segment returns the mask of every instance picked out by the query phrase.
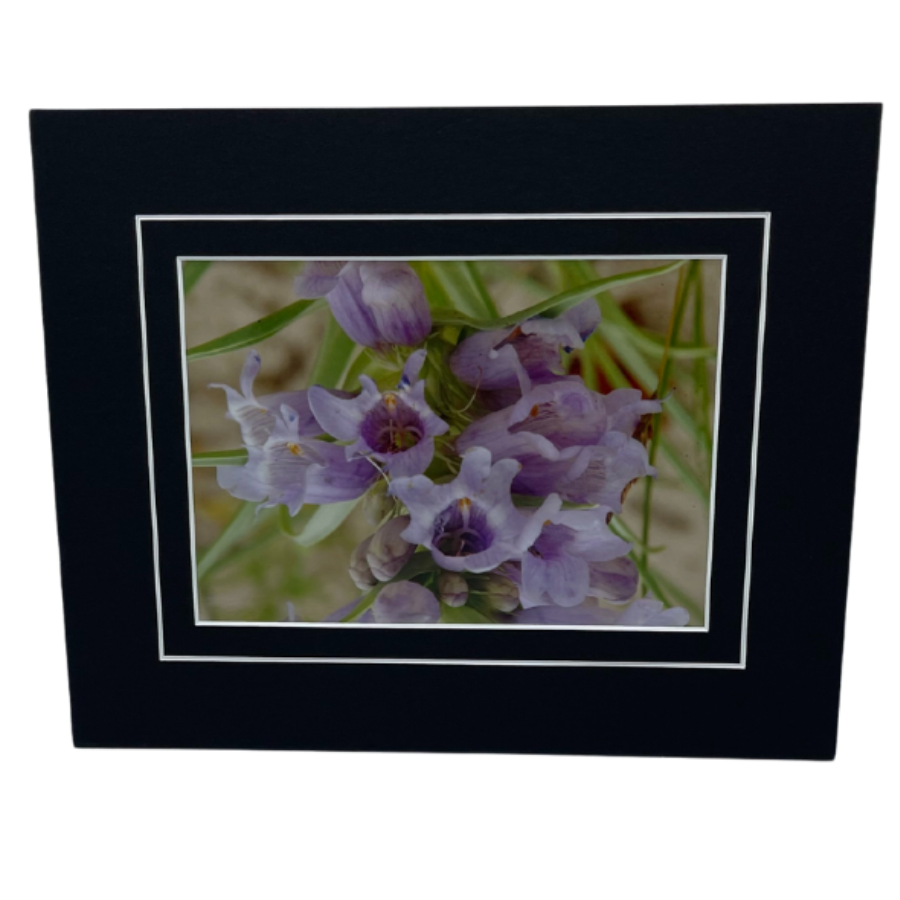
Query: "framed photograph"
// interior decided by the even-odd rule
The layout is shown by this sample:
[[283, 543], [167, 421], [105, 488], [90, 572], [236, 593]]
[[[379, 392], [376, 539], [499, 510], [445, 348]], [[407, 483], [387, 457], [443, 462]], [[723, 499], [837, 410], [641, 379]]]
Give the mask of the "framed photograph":
[[727, 756], [826, 759], [834, 756], [876, 172], [880, 106], [848, 105], [662, 108], [270, 111], [34, 112], [32, 132], [74, 735], [78, 746], [147, 746]]

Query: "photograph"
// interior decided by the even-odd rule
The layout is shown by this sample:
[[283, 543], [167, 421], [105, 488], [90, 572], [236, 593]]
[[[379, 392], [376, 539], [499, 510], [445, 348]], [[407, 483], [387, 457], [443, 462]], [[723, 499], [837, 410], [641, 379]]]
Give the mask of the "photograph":
[[724, 258], [440, 258], [277, 259], [237, 258], [179, 259], [186, 410], [190, 454], [197, 623], [409, 627], [429, 626], [695, 630], [708, 629], [718, 387], [725, 270]]

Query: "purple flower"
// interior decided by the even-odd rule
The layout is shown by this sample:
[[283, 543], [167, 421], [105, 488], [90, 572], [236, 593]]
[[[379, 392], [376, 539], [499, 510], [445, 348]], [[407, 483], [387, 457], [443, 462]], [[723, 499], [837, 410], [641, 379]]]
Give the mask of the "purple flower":
[[370, 571], [378, 581], [386, 582], [396, 577], [412, 556], [416, 547], [404, 540], [401, 535], [409, 525], [409, 517], [402, 516], [390, 520], [381, 526], [372, 537], [366, 551], [366, 557]]
[[[447, 484], [436, 484], [422, 475], [394, 480], [390, 491], [408, 507], [411, 523], [402, 536], [411, 543], [422, 545], [431, 551], [434, 559], [442, 568], [451, 571], [487, 572], [507, 560], [519, 558], [536, 534], [532, 522], [540, 523], [543, 507], [529, 518], [514, 507], [510, 493], [510, 486], [520, 467], [516, 460], [502, 459], [492, 465], [490, 451], [476, 447], [464, 455], [459, 475]], [[556, 503], [555, 498], [549, 498], [547, 503]]]
[[336, 439], [353, 442], [343, 449], [348, 459], [369, 456], [381, 463], [392, 476], [409, 476], [423, 473], [434, 456], [434, 437], [448, 431], [448, 425], [431, 410], [425, 399], [425, 381], [417, 379], [425, 358], [425, 350], [418, 350], [407, 360], [400, 383], [396, 391], [381, 392], [368, 376], [359, 376], [363, 390], [358, 396], [348, 399], [341, 398], [316, 385], [309, 390], [309, 404], [321, 427]]
[[632, 601], [624, 610], [612, 610], [599, 607], [590, 602], [571, 608], [552, 606], [536, 607], [519, 612], [511, 621], [515, 624], [528, 625], [543, 625], [576, 626], [581, 625], [627, 627], [685, 627], [689, 621], [689, 614], [685, 609], [678, 607], [666, 608], [661, 601], [648, 597]]
[[621, 496], [626, 486], [634, 479], [656, 473], [649, 463], [645, 447], [630, 436], [643, 413], [660, 411], [659, 401], [641, 401], [639, 391], [624, 390], [602, 395], [590, 390], [579, 380], [573, 378], [536, 386], [512, 406], [490, 414], [470, 425], [457, 439], [457, 449], [462, 453], [475, 446], [488, 448], [495, 458], [517, 459], [523, 465], [512, 485], [514, 492], [542, 497], [555, 492], [564, 500], [577, 503], [600, 504], [621, 512]]
[[253, 384], [261, 366], [261, 357], [255, 349], [250, 349], [247, 354], [240, 378], [240, 392], [225, 384], [210, 384], [210, 388], [220, 388], [225, 391], [228, 410], [226, 417], [238, 423], [245, 446], [262, 446], [271, 434], [278, 418], [278, 411], [285, 405], [291, 408], [298, 416], [298, 433], [302, 436], [313, 436], [322, 434], [323, 430], [316, 421], [310, 409], [307, 391], [281, 392], [256, 398], [253, 391]]
[[366, 459], [348, 461], [343, 447], [299, 435], [300, 415], [285, 403], [278, 412], [271, 432], [263, 444], [248, 446], [248, 462], [243, 466], [225, 466], [217, 468], [217, 479], [220, 486], [234, 496], [247, 501], [260, 502], [262, 507], [271, 507], [281, 504], [287, 506], [291, 516], [296, 515], [303, 504], [326, 504], [356, 499], [362, 495], [379, 475], [377, 471]]
[[638, 586], [638, 574], [635, 564], [625, 556], [632, 546], [614, 535], [606, 524], [611, 509], [601, 507], [590, 510], [545, 511], [546, 519], [540, 533], [522, 557], [519, 579], [519, 595], [523, 608], [551, 605], [573, 608], [590, 596], [619, 601], [631, 598]]
[[440, 616], [440, 605], [433, 593], [421, 585], [408, 581], [398, 581], [386, 585], [380, 592], [371, 609], [371, 619], [365, 619], [379, 624], [390, 623], [407, 624], [434, 623], [438, 621]]
[[393, 261], [371, 262], [314, 261], [306, 263], [303, 274], [295, 280], [295, 294], [302, 298], [325, 297], [334, 317], [343, 329], [357, 344], [380, 349], [390, 345], [411, 346], [421, 343], [431, 330], [432, 321], [421, 280], [406, 262]]
[[589, 298], [556, 318], [539, 317], [531, 318], [514, 327], [477, 333], [463, 341], [450, 357], [450, 368], [457, 378], [467, 385], [489, 391], [519, 388], [523, 394], [530, 390], [532, 383], [540, 384], [558, 379], [564, 375], [559, 352], [583, 348], [585, 340], [600, 323], [600, 310], [595, 300]]

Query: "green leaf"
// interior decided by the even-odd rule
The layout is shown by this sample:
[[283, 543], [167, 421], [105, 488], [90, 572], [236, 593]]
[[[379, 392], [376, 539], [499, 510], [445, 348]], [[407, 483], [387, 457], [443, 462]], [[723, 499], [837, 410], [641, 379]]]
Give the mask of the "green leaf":
[[186, 297], [211, 265], [211, 261], [186, 261], [182, 263], [182, 276], [183, 296]]
[[343, 330], [330, 313], [324, 337], [318, 351], [309, 383], [327, 388], [335, 388], [339, 386], [342, 380], [342, 376], [354, 357], [354, 350], [358, 347], [355, 343]]
[[235, 465], [242, 465], [246, 463], [248, 456], [246, 448], [238, 448], [238, 449], [210, 451], [192, 454], [192, 467], [213, 467]]
[[359, 502], [361, 498], [353, 500], [319, 506], [306, 525], [300, 533], [292, 537], [293, 541], [304, 547], [311, 547], [328, 537], [344, 522]]
[[254, 346], [272, 336], [297, 319], [326, 305], [326, 300], [299, 300], [278, 311], [252, 323], [213, 340], [187, 350], [187, 360], [192, 361]]
[[[629, 340], [623, 330], [609, 323], [604, 329], [604, 334], [609, 345], [629, 371], [636, 379], [646, 394], [653, 395], [659, 388], [658, 375]], [[698, 426], [691, 415], [675, 397], [671, 395], [664, 400], [663, 408], [690, 437], [692, 441], [699, 443], [701, 439]]]
[[454, 310], [466, 315], [498, 317], [497, 310], [476, 269], [471, 263], [460, 261], [432, 261], [427, 264], [436, 283], [448, 300], [452, 311], [447, 314], [452, 315]]
[[699, 602], [688, 595], [668, 578], [661, 573], [655, 573], [659, 583], [664, 586], [678, 604], [685, 608], [703, 623], [705, 618], [703, 606]]
[[477, 292], [488, 315], [494, 316], [498, 316], [498, 311], [494, 302], [489, 292], [480, 275], [477, 264], [472, 261], [467, 261], [463, 263], [466, 269], [469, 279], [473, 287]]
[[487, 330], [513, 326], [528, 318], [547, 312], [559, 314], [573, 307], [588, 297], [645, 280], [667, 274], [682, 266], [686, 260], [679, 260], [664, 266], [615, 275], [582, 284], [553, 296], [522, 311], [503, 317], [486, 320], [474, 318], [461, 312], [448, 313], [438, 310], [434, 315], [434, 320], [439, 324], [449, 324], [469, 327], [480, 330]]
[[256, 505], [251, 503], [242, 503], [232, 520], [224, 529], [219, 536], [204, 552], [200, 557], [197, 564], [197, 579], [202, 579], [216, 562], [238, 541], [253, 528], [259, 520], [256, 514]]
[[350, 622], [356, 619], [372, 606], [380, 591], [384, 584], [377, 584], [360, 598], [360, 602], [343, 617], [339, 620], [342, 623]]
[[430, 552], [431, 551], [418, 551], [407, 562], [401, 570], [390, 582], [409, 580], [423, 574], [436, 571], [437, 566]]
[[453, 305], [451, 300], [437, 278], [429, 262], [412, 260], [409, 264], [417, 274], [423, 285], [428, 303], [430, 309], [452, 309]]
[[703, 503], [708, 506], [710, 502], [710, 491], [709, 486], [704, 484], [701, 480], [680, 456], [666, 436], [661, 435], [659, 439], [659, 448], [682, 479], [694, 492]]
[[451, 607], [441, 603], [440, 620], [442, 624], [475, 624], [479, 625], [490, 624], [491, 620], [484, 615], [473, 608], [469, 604], [459, 607]]

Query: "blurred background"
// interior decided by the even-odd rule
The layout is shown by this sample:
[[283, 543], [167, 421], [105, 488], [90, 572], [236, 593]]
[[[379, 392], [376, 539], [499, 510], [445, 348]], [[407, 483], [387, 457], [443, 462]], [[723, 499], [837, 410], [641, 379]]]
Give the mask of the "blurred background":
[[[600, 295], [603, 320], [584, 348], [566, 358], [570, 372], [581, 374], [588, 386], [604, 393], [618, 387], [635, 387], [667, 398], [657, 426], [648, 437], [648, 449], [659, 474], [657, 480], [643, 479], [629, 491], [622, 514], [614, 519], [613, 527], [635, 546], [632, 553], [642, 575], [642, 588], [670, 604], [687, 607], [693, 627], [705, 624], [706, 587], [716, 365], [722, 268], [719, 260], [692, 260], [678, 270]], [[373, 531], [360, 504], [331, 536], [312, 547], [302, 547], [292, 537], [309, 514], [305, 509], [289, 527], [274, 509], [257, 514], [218, 487], [213, 467], [193, 468], [200, 618], [205, 620], [282, 621], [295, 614], [299, 620], [318, 621], [359, 594], [346, 572], [350, 552]], [[219, 261], [184, 263], [186, 346], [192, 348], [279, 310], [293, 302], [293, 277], [302, 270], [303, 262]], [[669, 260], [603, 260], [477, 261], [467, 264], [493, 298], [501, 314], [514, 313], [573, 286], [610, 275], [666, 265]], [[238, 425], [227, 419], [224, 392], [207, 387], [212, 383], [238, 384], [246, 349], [190, 361], [187, 369], [193, 454], [241, 447]], [[307, 388], [318, 348], [323, 340], [330, 315], [325, 308], [299, 319], [258, 345], [263, 364], [255, 385], [256, 395]], [[414, 263], [427, 287], [443, 274], [440, 267], [459, 263]]]

